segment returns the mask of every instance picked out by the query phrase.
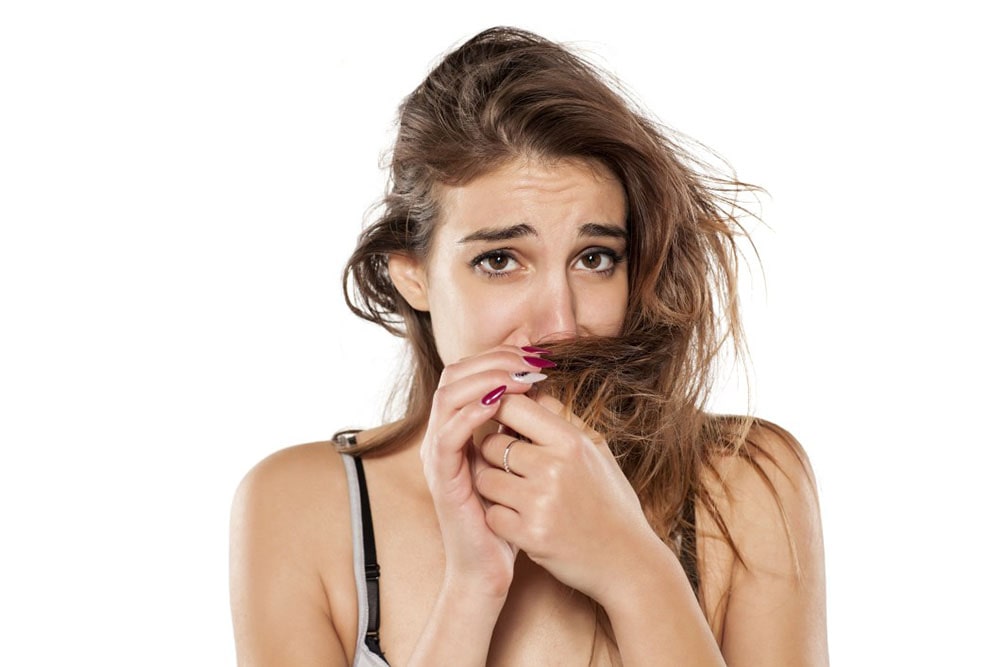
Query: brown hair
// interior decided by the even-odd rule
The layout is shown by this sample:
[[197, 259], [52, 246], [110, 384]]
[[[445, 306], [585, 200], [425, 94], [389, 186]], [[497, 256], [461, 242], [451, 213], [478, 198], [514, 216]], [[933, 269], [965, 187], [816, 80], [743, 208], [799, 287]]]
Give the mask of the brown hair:
[[[756, 453], [746, 437], [754, 423], [748, 418], [711, 417], [704, 409], [715, 365], [727, 341], [740, 355], [743, 345], [736, 294], [740, 193], [753, 189], [737, 181], [718, 177], [680, 145], [682, 140], [639, 112], [610, 77], [564, 47], [525, 31], [496, 27], [474, 37], [449, 54], [404, 101], [399, 112], [399, 133], [392, 153], [390, 181], [381, 216], [363, 232], [344, 272], [344, 293], [353, 312], [410, 341], [413, 365], [405, 414], [400, 422], [363, 448], [370, 452], [386, 451], [416, 434], [426, 421], [442, 368], [432, 335], [429, 314], [412, 309], [393, 286], [388, 273], [388, 257], [394, 253], [427, 256], [438, 211], [435, 185], [461, 185], [516, 158], [582, 159], [601, 163], [622, 182], [627, 198], [629, 301], [620, 337], [598, 341], [589, 338], [550, 345], [561, 370], [545, 384], [605, 437], [634, 487], [654, 528], [679, 553], [692, 546], [679, 537], [693, 531], [693, 503], [702, 503], [736, 552], [736, 547], [702, 481], [719, 452], [737, 453], [753, 461]], [[697, 575], [690, 557], [684, 565], [697, 590]]]

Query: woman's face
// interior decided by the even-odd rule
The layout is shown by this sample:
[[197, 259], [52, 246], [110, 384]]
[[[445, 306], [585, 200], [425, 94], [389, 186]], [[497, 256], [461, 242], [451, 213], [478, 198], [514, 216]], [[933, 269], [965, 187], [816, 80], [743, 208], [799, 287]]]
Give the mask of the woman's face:
[[628, 288], [626, 262], [626, 204], [623, 186], [603, 165], [576, 160], [546, 161], [516, 161], [459, 187], [441, 186], [438, 190], [440, 213], [428, 257], [423, 261], [394, 257], [397, 266], [391, 271], [398, 287], [414, 308], [429, 311], [439, 355], [446, 365], [501, 344], [522, 346], [582, 335], [618, 335], [624, 318]]

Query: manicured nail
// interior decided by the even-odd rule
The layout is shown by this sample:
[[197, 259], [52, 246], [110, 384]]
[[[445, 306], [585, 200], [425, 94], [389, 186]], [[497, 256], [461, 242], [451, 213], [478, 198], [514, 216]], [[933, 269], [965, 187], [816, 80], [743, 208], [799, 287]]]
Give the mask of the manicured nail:
[[524, 357], [524, 361], [528, 364], [537, 368], [552, 368], [556, 366], [555, 362], [538, 357], [528, 356]]
[[525, 371], [515, 372], [511, 373], [511, 377], [516, 381], [522, 383], [531, 384], [547, 379], [546, 375], [540, 373]]
[[521, 349], [527, 352], [535, 354], [551, 354], [551, 351], [543, 348], [529, 345], [530, 346], [523, 346]]
[[484, 396], [481, 400], [482, 406], [490, 406], [500, 399], [507, 389], [507, 385], [501, 385]]

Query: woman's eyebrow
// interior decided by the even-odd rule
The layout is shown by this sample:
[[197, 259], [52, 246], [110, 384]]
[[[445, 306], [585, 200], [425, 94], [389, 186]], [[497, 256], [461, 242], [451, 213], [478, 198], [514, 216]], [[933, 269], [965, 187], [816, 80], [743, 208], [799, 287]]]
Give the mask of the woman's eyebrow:
[[627, 240], [627, 230], [623, 227], [593, 223], [587, 223], [579, 227], [578, 236], [583, 237], [609, 237]]
[[533, 227], [527, 224], [523, 223], [511, 226], [481, 229], [460, 239], [457, 243], [462, 244], [475, 241], [481, 241], [492, 242], [508, 240], [528, 236], [538, 236], [537, 230]]
[[[531, 225], [522, 223], [516, 225], [481, 229], [461, 238], [457, 244], [463, 244], [471, 242], [496, 242], [531, 236], [539, 236], [538, 231]], [[627, 240], [627, 232], [623, 227], [594, 223], [587, 223], [580, 226], [578, 233], [578, 237], [609, 237]]]

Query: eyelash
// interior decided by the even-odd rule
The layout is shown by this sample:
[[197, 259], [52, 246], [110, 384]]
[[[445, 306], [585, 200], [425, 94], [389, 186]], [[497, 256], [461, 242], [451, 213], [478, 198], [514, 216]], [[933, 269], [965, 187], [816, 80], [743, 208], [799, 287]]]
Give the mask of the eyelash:
[[[480, 254], [471, 260], [470, 265], [474, 270], [490, 279], [501, 279], [507, 277], [514, 270], [495, 271], [485, 270], [481, 265], [489, 259], [495, 257], [517, 262], [511, 252], [505, 249], [496, 249]], [[609, 258], [613, 262], [609, 268], [592, 272], [603, 277], [609, 277], [616, 269], [621, 262], [625, 259], [624, 255], [607, 248], [594, 247], [584, 250], [574, 263], [584, 257], [595, 255], [601, 255]]]

